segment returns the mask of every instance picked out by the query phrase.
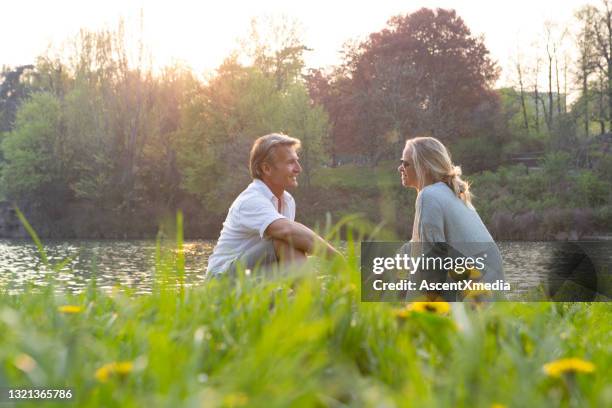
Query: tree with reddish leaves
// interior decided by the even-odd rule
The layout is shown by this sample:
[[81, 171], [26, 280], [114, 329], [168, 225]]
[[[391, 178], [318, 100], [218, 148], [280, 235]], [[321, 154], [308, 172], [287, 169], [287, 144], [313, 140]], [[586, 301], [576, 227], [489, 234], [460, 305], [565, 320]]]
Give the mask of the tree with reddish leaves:
[[359, 146], [354, 140], [359, 123], [357, 115], [357, 109], [359, 105], [354, 103], [350, 97], [351, 87], [350, 79], [344, 75], [340, 75], [337, 70], [328, 75], [320, 70], [312, 69], [305, 77], [310, 96], [315, 104], [324, 106], [328, 113], [330, 130], [328, 148], [332, 166], [339, 164], [346, 155], [357, 155], [361, 153]]
[[[491, 59], [482, 38], [475, 37], [454, 10], [432, 10], [424, 8], [411, 14], [392, 17], [382, 31], [370, 34], [368, 39], [346, 51], [344, 64], [332, 75], [328, 76], [328, 87], [325, 98], [314, 94], [313, 98], [327, 107], [332, 122], [336, 147], [344, 145], [342, 139], [347, 138], [373, 164], [392, 153], [408, 138], [417, 135], [430, 135], [450, 142], [466, 136], [478, 136], [487, 132], [487, 120], [496, 111], [498, 104], [491, 88], [500, 73], [496, 65]], [[340, 125], [347, 125], [350, 134]]]

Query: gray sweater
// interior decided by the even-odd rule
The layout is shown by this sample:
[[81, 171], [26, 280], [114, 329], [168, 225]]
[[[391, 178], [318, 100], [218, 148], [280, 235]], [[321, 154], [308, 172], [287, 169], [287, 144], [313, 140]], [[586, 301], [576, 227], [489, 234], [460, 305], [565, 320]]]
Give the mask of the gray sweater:
[[416, 209], [412, 235], [413, 251], [423, 252], [428, 250], [428, 243], [445, 242], [466, 256], [477, 256], [486, 254], [486, 271], [483, 281], [493, 282], [497, 279], [503, 279], [502, 260], [498, 248], [489, 232], [476, 211], [465, 204], [448, 185], [442, 182], [437, 182], [422, 189], [417, 196], [416, 203]]

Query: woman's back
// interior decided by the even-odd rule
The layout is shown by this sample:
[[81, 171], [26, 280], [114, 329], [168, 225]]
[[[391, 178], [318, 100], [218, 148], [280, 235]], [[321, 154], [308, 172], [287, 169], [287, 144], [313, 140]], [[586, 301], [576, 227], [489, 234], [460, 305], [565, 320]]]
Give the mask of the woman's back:
[[431, 242], [446, 242], [450, 244], [464, 242], [493, 242], [493, 239], [476, 211], [468, 206], [454, 194], [448, 185], [442, 182], [437, 182], [423, 188], [417, 196], [415, 218], [413, 228], [412, 241]]
[[466, 257], [476, 257], [483, 256], [486, 260], [483, 281], [490, 282], [503, 278], [502, 260], [498, 248], [489, 232], [475, 209], [469, 207], [443, 182], [438, 182], [427, 186], [420, 190], [416, 202], [416, 209], [412, 235], [413, 249], [420, 253], [427, 253], [431, 247], [430, 243], [442, 242], [446, 243]]

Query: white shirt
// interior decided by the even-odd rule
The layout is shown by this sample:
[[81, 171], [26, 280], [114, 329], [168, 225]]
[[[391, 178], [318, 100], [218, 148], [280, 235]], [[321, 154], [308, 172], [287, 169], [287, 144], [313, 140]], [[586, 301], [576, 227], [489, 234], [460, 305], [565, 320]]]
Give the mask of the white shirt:
[[208, 261], [207, 274], [215, 274], [224, 272], [234, 260], [247, 250], [263, 240], [265, 230], [273, 221], [283, 218], [294, 220], [296, 207], [294, 198], [286, 190], [283, 194], [280, 213], [278, 209], [278, 199], [263, 181], [255, 179], [235, 200], [230, 207], [217, 243]]

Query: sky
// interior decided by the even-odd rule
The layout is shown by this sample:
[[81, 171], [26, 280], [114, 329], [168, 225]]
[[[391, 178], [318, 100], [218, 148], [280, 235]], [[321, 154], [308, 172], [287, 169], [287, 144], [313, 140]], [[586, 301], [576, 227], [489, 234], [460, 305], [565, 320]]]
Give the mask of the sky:
[[[80, 28], [96, 29], [115, 28], [120, 18], [125, 19], [127, 35], [135, 36], [139, 31], [139, 16], [142, 10], [144, 43], [152, 52], [154, 66], [158, 68], [176, 62], [184, 63], [200, 74], [214, 70], [231, 51], [238, 48], [238, 40], [249, 35], [251, 17], [274, 17], [283, 16], [300, 21], [304, 43], [313, 50], [307, 53], [305, 60], [308, 67], [322, 67], [338, 64], [341, 60], [338, 52], [347, 40], [363, 38], [369, 33], [381, 30], [390, 16], [412, 12], [422, 8], [454, 8], [474, 34], [484, 35], [484, 41], [492, 56], [502, 68], [502, 75], [497, 85], [512, 83], [511, 63], [518, 51], [528, 60], [535, 42], [542, 44], [544, 21], [551, 21], [563, 24], [571, 23], [575, 10], [589, 1], [585, 0], [522, 0], [502, 1], [450, 0], [373, 0], [367, 1], [325, 0], [297, 1], [283, 0], [223, 0], [185, 1], [107, 0], [103, 1], [65, 0], [43, 1], [37, 0], [25, 2], [12, 1], [2, 4], [2, 22], [0, 26], [0, 65], [17, 65], [31, 63], [52, 44], [57, 47], [77, 34]], [[597, 6], [598, 0], [589, 2]]]

